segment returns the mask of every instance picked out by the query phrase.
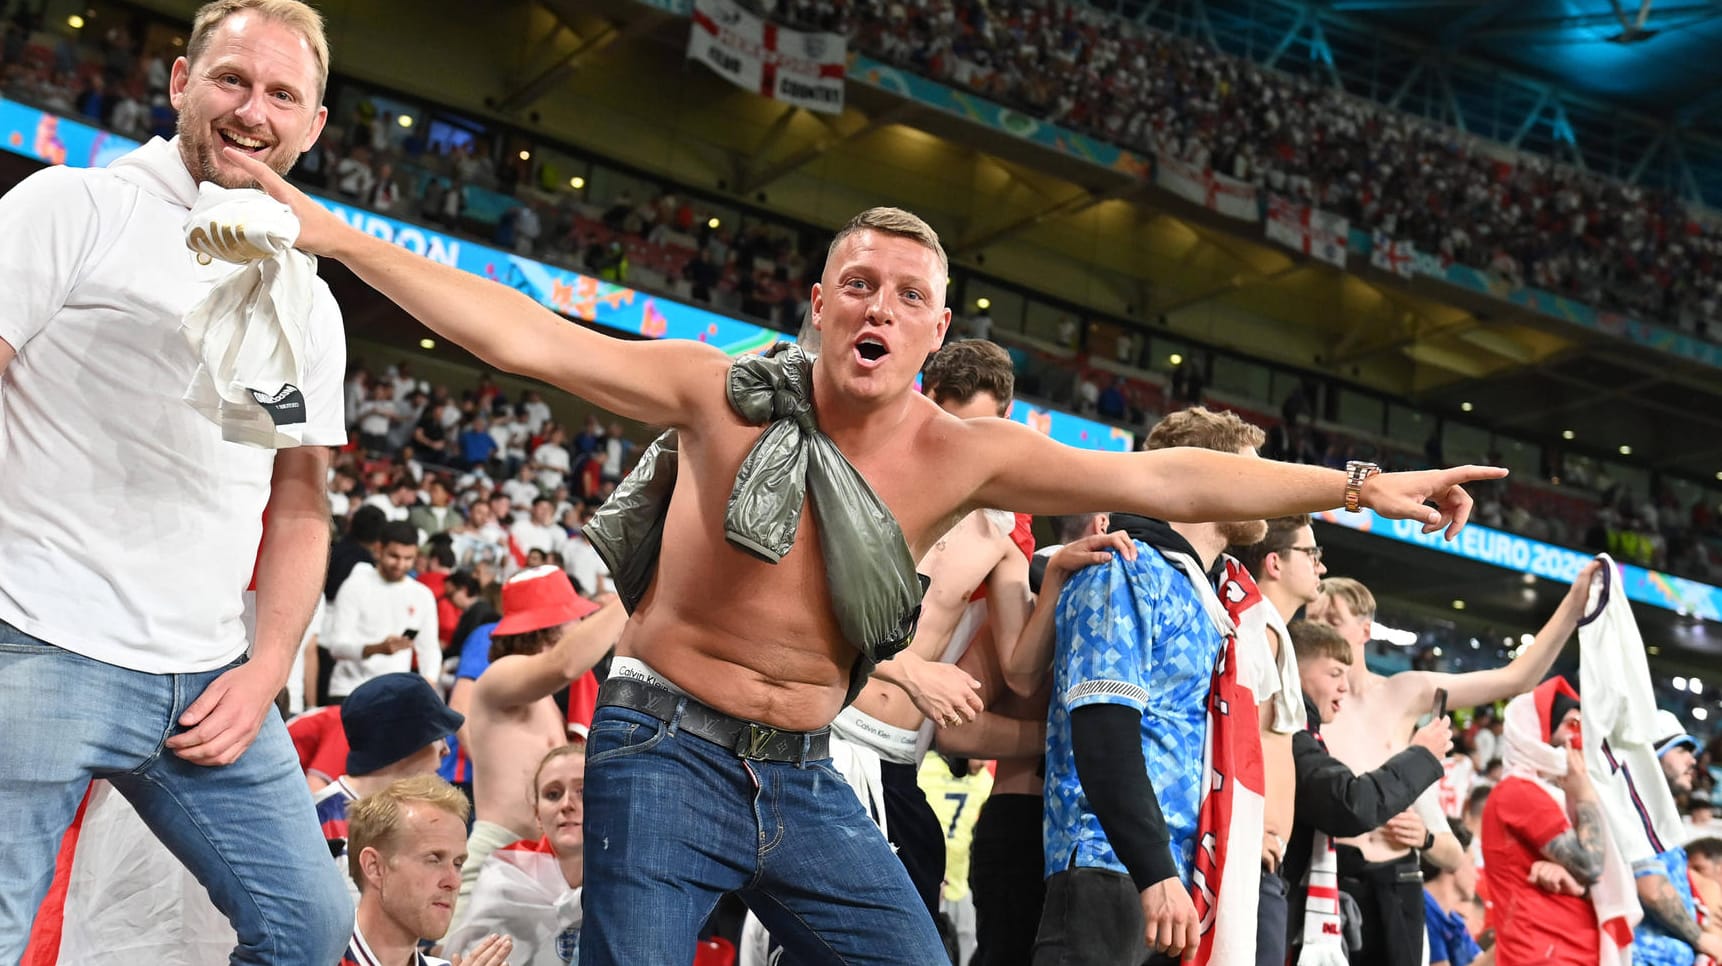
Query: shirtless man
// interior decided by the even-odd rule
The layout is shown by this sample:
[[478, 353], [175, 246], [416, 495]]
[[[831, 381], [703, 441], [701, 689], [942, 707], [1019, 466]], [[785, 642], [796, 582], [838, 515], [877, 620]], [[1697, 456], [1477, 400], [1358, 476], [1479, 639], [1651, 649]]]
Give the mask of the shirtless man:
[[[581, 964], [679, 961], [721, 895], [737, 892], [798, 959], [882, 964], [940, 962], [944, 949], [903, 868], [853, 795], [825, 763], [829, 726], [850, 692], [851, 676], [880, 642], [846, 639], [835, 605], [890, 588], [830, 588], [825, 556], [816, 519], [843, 511], [809, 499], [795, 510], [793, 545], [774, 564], [726, 538], [725, 517], [739, 471], [762, 436], [782, 440], [782, 421], [763, 428], [734, 409], [727, 390], [734, 360], [704, 342], [616, 340], [560, 318], [517, 291], [427, 260], [355, 230], [259, 164], [245, 165], [262, 186], [300, 217], [300, 248], [335, 258], [415, 317], [498, 369], [550, 382], [624, 418], [677, 429], [679, 466], [661, 529], [663, 547], [616, 651], [649, 669], [658, 684], [621, 683], [595, 715], [589, 746], [587, 804], [588, 854]], [[917, 370], [942, 341], [951, 316], [944, 303], [948, 264], [934, 232], [923, 221], [897, 209], [871, 209], [837, 233], [810, 305], [825, 348], [811, 365], [810, 400], [784, 391], [790, 419], [805, 419], [790, 444], [835, 447], [887, 511], [869, 522], [886, 529], [893, 518], [903, 537], [867, 549], [878, 571], [896, 577], [896, 560], [918, 560], [966, 512], [989, 507], [1032, 513], [1064, 513], [1115, 507], [1177, 519], [1255, 519], [1328, 508], [1344, 500], [1456, 534], [1472, 507], [1460, 484], [1504, 475], [1504, 470], [1476, 467], [1398, 474], [1346, 473], [1196, 451], [1120, 454], [1076, 450], [1008, 420], [957, 420], [911, 389]]]
[[491, 634], [492, 663], [474, 683], [470, 712], [471, 757], [474, 765], [473, 797], [477, 812], [468, 843], [468, 859], [462, 870], [461, 904], [469, 894], [485, 857], [500, 846], [537, 835], [531, 777], [547, 751], [568, 742], [564, 716], [552, 696], [590, 670], [617, 639], [627, 615], [613, 599], [603, 608], [578, 596], [567, 576], [557, 567], [545, 566], [515, 574], [502, 588], [503, 617]]
[[[1458, 709], [1503, 701], [1532, 689], [1546, 675], [1563, 646], [1575, 634], [1597, 564], [1593, 562], [1582, 569], [1558, 609], [1519, 656], [1504, 667], [1459, 674], [1413, 671], [1384, 676], [1371, 672], [1362, 658], [1376, 609], [1373, 595], [1359, 582], [1345, 578], [1326, 578], [1321, 596], [1308, 607], [1308, 616], [1337, 628], [1360, 658], [1352, 662], [1349, 674], [1350, 696], [1333, 722], [1322, 725], [1323, 740], [1334, 757], [1358, 773], [1374, 770], [1408, 745], [1417, 719], [1431, 711], [1437, 688], [1447, 690], [1447, 707]], [[1451, 855], [1436, 849], [1428, 858], [1447, 869], [1464, 860], [1463, 851], [1430, 831], [1434, 819], [1422, 817], [1434, 799], [1420, 799], [1418, 806], [1364, 836], [1337, 842], [1341, 888], [1356, 897], [1364, 913], [1363, 961], [1391, 966], [1419, 961], [1424, 906], [1414, 876], [1418, 860], [1414, 850], [1441, 843]]]

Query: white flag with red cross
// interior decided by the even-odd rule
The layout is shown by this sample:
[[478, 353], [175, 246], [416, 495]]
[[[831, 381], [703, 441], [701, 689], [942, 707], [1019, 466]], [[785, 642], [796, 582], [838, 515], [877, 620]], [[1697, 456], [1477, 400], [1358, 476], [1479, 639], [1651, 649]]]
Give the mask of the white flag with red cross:
[[735, 85], [774, 99], [822, 113], [842, 113], [846, 67], [846, 39], [842, 34], [796, 31], [781, 27], [726, 0], [695, 0], [687, 57], [702, 62]]

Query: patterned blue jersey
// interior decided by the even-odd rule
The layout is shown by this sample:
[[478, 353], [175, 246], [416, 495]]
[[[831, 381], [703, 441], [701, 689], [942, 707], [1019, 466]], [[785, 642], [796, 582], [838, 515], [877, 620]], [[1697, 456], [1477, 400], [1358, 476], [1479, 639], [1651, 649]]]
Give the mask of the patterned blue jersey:
[[1070, 577], [1057, 601], [1053, 695], [1049, 711], [1044, 824], [1045, 875], [1074, 866], [1127, 873], [1102, 831], [1077, 779], [1070, 730], [1070, 711], [1092, 704], [1120, 704], [1142, 711], [1141, 738], [1146, 765], [1169, 831], [1172, 855], [1185, 886], [1189, 884], [1204, 771], [1203, 756], [1206, 733], [1206, 700], [1223, 640], [1188, 577], [1153, 548], [1137, 540], [1138, 556], [1133, 562], [1114, 554], [1111, 563], [1085, 568]]
[[[1647, 915], [1636, 928], [1632, 949], [1632, 966], [1691, 966], [1695, 956], [1695, 949], [1663, 928], [1653, 917]], [[1666, 875], [1681, 899], [1688, 916], [1696, 918], [1696, 905], [1688, 875], [1688, 861], [1685, 847], [1677, 847], [1658, 854], [1662, 874]], [[1638, 872], [1639, 877], [1648, 873]]]

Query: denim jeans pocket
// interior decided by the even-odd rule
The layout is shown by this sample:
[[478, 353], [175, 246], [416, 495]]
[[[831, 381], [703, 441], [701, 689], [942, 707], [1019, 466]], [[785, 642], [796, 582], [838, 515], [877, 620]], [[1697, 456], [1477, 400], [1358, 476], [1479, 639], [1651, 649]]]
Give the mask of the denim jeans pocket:
[[667, 724], [645, 715], [627, 709], [605, 708], [599, 711], [599, 720], [594, 722], [589, 731], [587, 764], [589, 768], [610, 760], [649, 751], [664, 739], [668, 731]]

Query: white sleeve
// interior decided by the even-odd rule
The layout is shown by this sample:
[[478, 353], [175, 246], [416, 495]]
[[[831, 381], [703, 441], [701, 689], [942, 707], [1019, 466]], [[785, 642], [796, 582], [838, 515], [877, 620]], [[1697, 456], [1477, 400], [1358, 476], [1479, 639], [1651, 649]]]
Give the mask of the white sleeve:
[[59, 312], [88, 269], [99, 237], [99, 207], [89, 192], [88, 172], [57, 166], [33, 173], [0, 198], [0, 291], [6, 294], [0, 305], [0, 337], [19, 353]]
[[1438, 835], [1450, 833], [1451, 828], [1440, 804], [1440, 784], [1438, 780], [1437, 783], [1430, 785], [1416, 800], [1413, 807], [1429, 831]]
[[330, 628], [321, 643], [336, 660], [362, 660], [365, 645], [371, 643], [359, 639], [358, 615], [365, 605], [360, 599], [360, 585], [350, 577], [342, 585], [326, 621]]
[[307, 335], [306, 364], [301, 376], [307, 420], [300, 437], [305, 445], [342, 446], [348, 442], [345, 417], [345, 394], [346, 342], [340, 309], [325, 284], [319, 279], [316, 283]]

